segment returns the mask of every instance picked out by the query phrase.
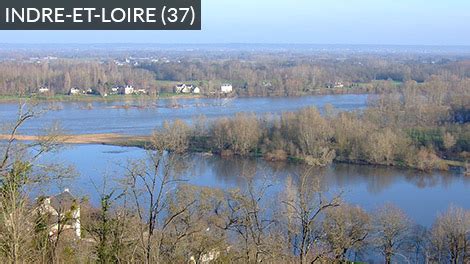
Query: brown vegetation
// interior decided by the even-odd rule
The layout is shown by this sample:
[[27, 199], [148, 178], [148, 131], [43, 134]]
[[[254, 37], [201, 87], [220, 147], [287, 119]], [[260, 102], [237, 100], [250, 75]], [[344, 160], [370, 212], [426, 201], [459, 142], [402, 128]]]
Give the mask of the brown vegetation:
[[[319, 110], [313, 107], [276, 116], [258, 117], [252, 114], [240, 113], [232, 118], [221, 118], [209, 123], [203, 119], [197, 120], [192, 128], [179, 121], [167, 125], [155, 135], [162, 135], [160, 141], [176, 142], [166, 150], [197, 150], [211, 151], [225, 156], [236, 155], [262, 155], [268, 160], [300, 159], [313, 166], [325, 166], [335, 161], [365, 164], [411, 167], [421, 170], [448, 169], [448, 164], [444, 159], [463, 161], [464, 154], [470, 150], [469, 120], [466, 116], [470, 105], [463, 98], [470, 98], [469, 90], [463, 89], [466, 82], [452, 82], [442, 91], [438, 81], [418, 85], [412, 81], [396, 92], [374, 96], [370, 102], [370, 107], [363, 111], [337, 113], [331, 106], [325, 108], [324, 114], [320, 114]], [[168, 130], [176, 125], [179, 129]]]
[[[19, 115], [8, 140], [2, 141], [0, 171], [2, 179], [0, 183], [0, 260], [7, 263], [229, 263], [328, 263], [367, 260], [381, 252], [384, 262], [437, 263], [465, 263], [469, 261], [470, 239], [470, 212], [453, 207], [446, 213], [438, 217], [431, 230], [415, 227], [401, 210], [387, 205], [370, 214], [359, 207], [345, 204], [341, 199], [342, 193], [333, 194], [324, 189], [320, 184], [319, 178], [308, 169], [299, 175], [287, 178], [283, 189], [276, 191], [270, 179], [254, 177], [260, 168], [246, 166], [239, 169], [244, 179], [240, 188], [224, 190], [188, 185], [180, 175], [184, 175], [187, 168], [176, 153], [186, 141], [179, 136], [168, 141], [156, 134], [155, 138], [165, 142], [156, 141], [149, 152], [147, 158], [128, 161], [126, 175], [122, 175], [122, 185], [109, 189], [104, 182], [100, 195], [100, 207], [93, 207], [84, 199], [71, 203], [71, 209], [80, 206], [82, 231], [80, 237], [67, 235], [64, 229], [71, 217], [66, 209], [57, 216], [57, 232], [50, 233], [43, 214], [37, 214], [39, 207], [28, 198], [28, 189], [51, 179], [60, 179], [71, 176], [65, 169], [57, 176], [57, 164], [52, 171], [37, 172], [45, 167], [37, 162], [37, 157], [58, 147], [55, 134], [41, 137], [40, 141], [25, 145], [14, 139], [18, 128], [35, 114], [27, 111]], [[39, 147], [42, 151], [32, 158], [24, 151], [31, 147]], [[165, 129], [184, 128], [184, 124], [167, 125]], [[176, 129], [186, 136], [192, 134], [183, 129]], [[249, 118], [240, 120], [250, 123], [254, 120]], [[317, 116], [315, 110], [307, 114]], [[170, 145], [173, 151], [166, 152]]]
[[0, 91], [0, 95], [12, 95], [29, 96], [34, 93], [38, 92], [39, 87], [47, 87], [51, 92], [45, 95], [60, 94], [69, 94], [71, 88], [76, 87], [84, 90], [92, 88], [95, 93], [102, 95], [109, 93], [112, 86], [119, 85], [131, 84], [142, 89], [146, 89], [154, 94], [156, 93], [156, 87], [154, 75], [146, 70], [133, 68], [128, 66], [124, 67], [119, 67], [111, 62], [105, 64], [93, 60], [87, 61], [65, 60], [39, 64], [15, 62], [4, 62], [0, 63], [0, 82], [1, 86]]
[[[448, 169], [449, 165], [463, 164], [470, 149], [469, 108], [469, 90], [465, 88], [469, 81], [453, 80], [443, 85], [441, 79], [435, 77], [433, 81], [420, 84], [409, 82], [394, 92], [372, 96], [368, 108], [362, 111], [346, 112], [338, 112], [330, 106], [325, 107], [323, 114], [314, 107], [302, 109], [297, 112], [284, 113], [279, 116], [255, 116], [254, 114], [240, 113], [231, 118], [225, 117], [208, 122], [204, 117], [197, 118], [191, 126], [180, 120], [168, 121], [150, 137], [106, 134], [98, 135], [71, 135], [63, 137], [63, 143], [89, 143], [148, 146], [179, 153], [191, 151], [210, 151], [224, 156], [239, 155], [263, 156], [267, 160], [284, 160], [288, 159], [301, 160], [308, 164], [316, 166], [326, 166], [335, 161], [354, 163], [409, 167], [421, 170]], [[16, 140], [34, 140], [34, 137], [15, 135]], [[9, 135], [0, 135], [0, 139], [7, 139]], [[446, 162], [451, 159], [456, 162]]]
[[[384, 92], [371, 98], [370, 108], [362, 111], [337, 113], [329, 106], [322, 115], [318, 109], [311, 108], [270, 118], [244, 114], [209, 122], [201, 118], [191, 126], [180, 121], [168, 122], [150, 138], [137, 138], [148, 143], [148, 158], [128, 161], [126, 175], [120, 175], [120, 186], [100, 191], [100, 204], [97, 208], [83, 200], [73, 204], [81, 207], [83, 232], [80, 237], [67, 236], [62, 227], [71, 219], [67, 212], [57, 216], [58, 233], [51, 235], [29, 194], [31, 190], [47, 182], [54, 182], [73, 175], [71, 171], [56, 164], [50, 168], [37, 162], [42, 153], [55, 150], [60, 141], [71, 143], [104, 143], [130, 139], [119, 135], [87, 135], [63, 137], [57, 132], [37, 137], [18, 136], [18, 128], [35, 114], [22, 107], [16, 121], [0, 142], [0, 261], [7, 263], [323, 263], [338, 263], [350, 261], [369, 261], [376, 254], [384, 263], [468, 263], [470, 259], [470, 212], [454, 206], [438, 217], [430, 229], [415, 226], [402, 210], [388, 204], [371, 213], [342, 201], [342, 193], [329, 193], [309, 171], [288, 178], [280, 191], [266, 178], [254, 178], [258, 169], [244, 166], [239, 171], [244, 177], [240, 188], [224, 190], [188, 185], [180, 175], [184, 175], [187, 168], [179, 155], [191, 150], [211, 151], [228, 155], [262, 155], [269, 159], [301, 159], [312, 165], [323, 166], [335, 161], [403, 166], [427, 169], [442, 168], [442, 158], [465, 159], [470, 151], [469, 134], [469, 65], [465, 62], [441, 62], [435, 65], [395, 59], [385, 60], [374, 58], [331, 60], [304, 58], [293, 60], [271, 58], [254, 63], [237, 61], [191, 62], [143, 65], [141, 70], [134, 67], [118, 67], [109, 63], [63, 61], [38, 65], [3, 61], [0, 65], [1, 94], [27, 94], [43, 84], [51, 87], [52, 92], [63, 93], [72, 86], [92, 87], [101, 93], [118, 82], [140, 82], [138, 86], [154, 88], [155, 78], [169, 80], [233, 80], [239, 95], [301, 95], [341, 80], [350, 84], [389, 79], [405, 82], [398, 87], [388, 80], [365, 90]], [[209, 81], [207, 91], [217, 86]], [[40, 151], [28, 153], [33, 148]]]
[[[235, 52], [229, 60], [224, 56], [201, 52], [173, 54], [174, 60], [167, 62], [161, 61], [157, 62], [145, 61], [135, 65], [131, 64], [119, 65], [113, 60], [108, 58], [101, 58], [45, 60], [38, 64], [31, 61], [4, 61], [0, 63], [0, 95], [17, 95], [28, 96], [37, 92], [39, 87], [44, 86], [50, 88], [50, 94], [68, 94], [72, 87], [83, 89], [92, 88], [96, 94], [109, 94], [111, 86], [130, 84], [141, 89], [146, 89], [152, 96], [162, 92], [173, 92], [174, 84], [180, 82], [190, 82], [198, 85], [204, 94], [209, 95], [216, 93], [223, 82], [232, 82], [237, 96], [294, 96], [323, 93], [349, 93], [353, 92], [378, 93], [395, 90], [402, 83], [409, 81], [423, 82], [433, 80], [437, 74], [449, 78], [464, 79], [470, 77], [470, 69], [468, 61], [461, 57], [448, 59], [437, 55], [423, 58], [421, 54], [372, 55], [340, 54], [331, 53], [312, 54], [308, 52], [283, 52], [279, 53], [261, 52], [257, 53]], [[444, 93], [434, 96], [435, 100], [442, 100]], [[443, 81], [438, 86], [447, 84]]]

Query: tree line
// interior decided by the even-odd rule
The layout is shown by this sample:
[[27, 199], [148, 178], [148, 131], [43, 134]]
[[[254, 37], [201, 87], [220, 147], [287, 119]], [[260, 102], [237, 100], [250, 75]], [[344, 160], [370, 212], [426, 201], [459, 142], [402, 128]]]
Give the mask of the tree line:
[[[28, 194], [35, 186], [57, 182], [72, 175], [70, 171], [59, 166], [44, 166], [38, 159], [42, 154], [60, 147], [61, 135], [53, 131], [37, 142], [21, 143], [14, 140], [18, 128], [35, 115], [32, 111], [21, 111], [16, 122], [10, 125], [10, 140], [2, 142], [0, 170], [0, 260], [10, 263], [254, 263], [336, 263], [352, 261], [363, 261], [421, 263], [467, 263], [470, 259], [470, 212], [454, 206], [438, 216], [430, 228], [415, 225], [403, 211], [392, 205], [385, 205], [372, 212], [344, 202], [341, 192], [332, 193], [322, 187], [317, 176], [308, 165], [300, 174], [286, 178], [283, 189], [278, 191], [267, 177], [255, 177], [258, 171], [254, 167], [242, 166], [239, 171], [244, 180], [241, 187], [227, 190], [189, 185], [183, 176], [187, 168], [180, 153], [166, 151], [167, 147], [177, 141], [162, 142], [161, 138], [155, 137], [147, 157], [129, 161], [118, 185], [106, 185], [106, 176], [98, 189], [99, 206], [93, 206], [85, 199], [78, 199], [55, 216], [36, 209], [42, 205], [42, 199], [31, 200]], [[67, 232], [73, 217], [69, 212], [78, 206], [81, 210], [82, 233], [79, 238]], [[50, 232], [51, 222], [58, 228]], [[32, 156], [25, 150], [36, 149]]]
[[153, 133], [159, 144], [166, 144], [165, 149], [180, 153], [191, 151], [208, 151], [224, 155], [261, 156], [269, 160], [301, 160], [311, 165], [325, 166], [335, 161], [355, 163], [398, 166], [416, 168], [422, 170], [447, 169], [448, 165], [444, 160], [448, 159], [462, 161], [468, 160], [470, 148], [470, 136], [469, 132], [470, 108], [469, 79], [463, 80], [456, 79], [444, 80], [434, 76], [430, 81], [420, 84], [413, 81], [407, 82], [401, 87], [387, 93], [370, 96], [369, 107], [365, 110], [341, 112], [328, 105], [321, 111], [313, 107], [306, 108], [296, 112], [287, 112], [277, 116], [269, 115], [263, 116], [247, 113], [239, 113], [234, 116], [207, 121], [203, 116], [193, 121], [191, 125], [179, 120], [165, 123], [162, 128]]
[[215, 56], [198, 56], [182, 55], [169, 61], [162, 60], [157, 62], [145, 61], [138, 61], [133, 64], [118, 65], [112, 59], [60, 59], [33, 63], [29, 61], [0, 61], [0, 95], [29, 95], [36, 92], [40, 86], [48, 87], [52, 94], [68, 94], [71, 88], [92, 89], [98, 94], [103, 95], [110, 92], [111, 86], [131, 84], [140, 89], [146, 89], [152, 96], [162, 92], [173, 92], [173, 84], [179, 82], [191, 82], [197, 84], [205, 95], [210, 95], [219, 91], [221, 83], [227, 82], [232, 83], [238, 96], [295, 96], [318, 93], [336, 93], [359, 92], [375, 93], [394, 90], [402, 83], [409, 81], [426, 82], [437, 76], [441, 78], [453, 78], [464, 79], [470, 77], [470, 65], [465, 57], [450, 60], [439, 56], [428, 58], [423, 58], [417, 54], [411, 55], [402, 54], [395, 56], [390, 56], [321, 54], [313, 55], [284, 53], [280, 52], [245, 56], [241, 53], [233, 58], [222, 58]]
[[113, 86], [133, 85], [145, 89], [154, 94], [156, 93], [155, 77], [152, 73], [145, 70], [134, 68], [130, 66], [118, 66], [111, 62], [106, 63], [102, 63], [98, 61], [78, 60], [59, 60], [39, 64], [22, 62], [0, 62], [0, 95], [10, 95], [29, 96], [38, 92], [39, 87], [47, 87], [50, 91], [49, 95], [58, 94], [69, 94], [72, 87], [84, 90], [91, 89], [97, 94], [103, 95], [110, 92]]
[[187, 59], [183, 58], [177, 61], [166, 63], [143, 63], [140, 67], [155, 73], [157, 79], [177, 81], [205, 81], [201, 83], [206, 90], [211, 91], [215, 90], [220, 82], [227, 81], [232, 82], [239, 96], [295, 96], [314, 93], [329, 87], [329, 91], [334, 91], [335, 84], [343, 84], [345, 89], [336, 89], [336, 92], [354, 91], [359, 92], [377, 92], [394, 89], [395, 85], [379, 83], [380, 84], [369, 84], [377, 80], [391, 80], [397, 82], [415, 81], [421, 83], [427, 81], [434, 75], [441, 75], [445, 76], [454, 75], [461, 79], [470, 77], [470, 66], [465, 59], [453, 61], [440, 58], [424, 59], [417, 55], [380, 56], [382, 57], [367, 55], [361, 56], [321, 54], [315, 55], [294, 55], [286, 53], [278, 54], [260, 54], [241, 58], [225, 59]]

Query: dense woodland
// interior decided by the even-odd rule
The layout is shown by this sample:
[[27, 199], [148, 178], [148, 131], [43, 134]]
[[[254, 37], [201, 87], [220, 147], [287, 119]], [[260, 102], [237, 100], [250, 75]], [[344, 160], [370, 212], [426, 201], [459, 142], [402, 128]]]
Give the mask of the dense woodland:
[[470, 77], [470, 63], [466, 61], [451, 62], [442, 60], [438, 64], [413, 60], [382, 59], [377, 57], [367, 58], [361, 58], [339, 59], [334, 57], [320, 58], [307, 58], [299, 57], [278, 59], [275, 55], [264, 57], [254, 61], [242, 61], [236, 60], [208, 62], [204, 61], [183, 61], [175, 63], [142, 65], [142, 67], [155, 73], [157, 79], [179, 81], [207, 81], [202, 83], [209, 91], [217, 89], [217, 80], [230, 81], [237, 90], [237, 94], [243, 96], [296, 96], [311, 93], [323, 88], [330, 87], [339, 82], [350, 88], [355, 88], [359, 91], [375, 92], [389, 87], [368, 86], [363, 84], [368, 84], [375, 80], [391, 80], [397, 82], [403, 82], [413, 80], [417, 82], [423, 82], [430, 79], [434, 75], [455, 75], [459, 78], [465, 78]]
[[59, 61], [61, 62], [40, 63], [20, 63], [6, 62], [0, 63], [0, 72], [1, 94], [6, 95], [15, 95], [28, 96], [38, 92], [39, 87], [48, 87], [51, 91], [50, 95], [57, 94], [69, 94], [71, 88], [76, 87], [83, 89], [87, 89], [92, 88], [96, 93], [103, 94], [107, 92], [114, 86], [130, 84], [151, 90], [152, 86], [155, 90], [155, 80], [153, 74], [145, 70], [128, 67], [119, 67], [112, 63], [101, 63], [89, 61]]
[[[367, 55], [319, 54], [315, 55], [274, 53], [264, 53], [253, 55], [238, 55], [244, 59], [225, 59], [215, 56], [205, 56], [200, 51], [200, 57], [177, 57], [172, 59], [133, 61], [127, 64], [116, 64], [117, 60], [96, 58], [44, 60], [39, 62], [26, 60], [4, 61], [0, 63], [0, 95], [28, 95], [37, 93], [38, 88], [43, 86], [51, 89], [51, 94], [68, 94], [72, 86], [82, 89], [92, 88], [98, 95], [108, 93], [112, 86], [131, 84], [140, 89], [147, 89], [152, 96], [162, 92], [173, 92], [174, 82], [191, 82], [200, 86], [204, 94], [211, 94], [218, 91], [222, 82], [233, 83], [237, 96], [295, 96], [320, 92], [380, 92], [408, 81], [415, 81], [419, 83], [431, 80], [435, 76], [440, 76], [445, 79], [452, 78], [464, 79], [470, 77], [470, 61], [464, 57], [452, 57], [448, 59], [441, 56], [399, 55], [391, 56]], [[385, 86], [376, 80], [394, 80], [393, 86]], [[343, 89], [333, 89], [336, 83], [343, 83]]]

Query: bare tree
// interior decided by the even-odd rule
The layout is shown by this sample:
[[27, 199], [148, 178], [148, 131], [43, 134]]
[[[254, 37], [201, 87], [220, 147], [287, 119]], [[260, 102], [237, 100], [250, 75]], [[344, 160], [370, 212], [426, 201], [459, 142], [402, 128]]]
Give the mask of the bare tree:
[[306, 108], [301, 110], [297, 113], [286, 113], [282, 115], [281, 122], [282, 126], [281, 127], [285, 138], [291, 139], [303, 156], [305, 160], [309, 165], [320, 166], [325, 166], [331, 163], [335, 156], [335, 151], [330, 145], [333, 134], [333, 130], [328, 120], [321, 116], [320, 112], [315, 108]]
[[432, 242], [435, 254], [436, 261], [441, 262], [445, 261], [452, 264], [467, 263], [470, 259], [470, 212], [466, 211], [461, 208], [454, 207], [450, 207], [446, 213], [439, 216], [433, 226], [431, 231], [432, 237]]
[[323, 224], [324, 240], [328, 244], [334, 260], [339, 262], [343, 262], [347, 261], [347, 254], [353, 249], [356, 253], [364, 247], [366, 243], [366, 239], [369, 235], [371, 230], [371, 224], [370, 215], [361, 208], [357, 206], [343, 205], [326, 211], [326, 215]]
[[152, 139], [152, 145], [157, 149], [169, 151], [181, 154], [185, 153], [189, 149], [189, 144], [190, 128], [184, 121], [180, 120], [176, 120], [171, 123], [165, 121], [163, 125], [163, 129], [154, 132]]
[[432, 253], [431, 248], [431, 242], [430, 231], [426, 227], [419, 225], [414, 225], [411, 229], [407, 240], [404, 244], [404, 248], [408, 254], [411, 263], [430, 263]]
[[[21, 126], [36, 115], [32, 108], [28, 107], [25, 103], [19, 106], [18, 116], [16, 120], [9, 128], [10, 131], [7, 140], [0, 147], [0, 195], [1, 221], [0, 228], [2, 231], [0, 235], [0, 250], [8, 261], [12, 263], [17, 263], [27, 261], [31, 257], [31, 243], [32, 237], [30, 231], [34, 229], [33, 223], [28, 206], [28, 198], [26, 188], [33, 184], [46, 180], [37, 177], [33, 173], [33, 168], [38, 166], [35, 163], [41, 155], [56, 148], [59, 140], [58, 134], [42, 135], [39, 141], [26, 144], [22, 144], [16, 141]], [[33, 148], [32, 155], [28, 155]]]
[[[144, 225], [142, 226], [140, 234], [140, 240], [145, 257], [144, 258], [146, 263], [161, 263], [160, 258], [163, 234], [170, 224], [179, 216], [188, 210], [196, 202], [194, 201], [184, 205], [178, 212], [168, 212], [168, 196], [171, 192], [175, 191], [179, 183], [183, 181], [176, 176], [175, 168], [180, 160], [178, 155], [168, 153], [161, 149], [158, 149], [148, 152], [148, 159], [131, 162], [127, 169], [127, 174], [126, 191], [133, 199], [138, 217]], [[164, 218], [163, 213], [167, 213]]]
[[291, 232], [293, 232], [294, 254], [298, 254], [300, 263], [313, 262], [323, 256], [320, 252], [315, 253], [311, 251], [319, 240], [321, 235], [318, 230], [321, 226], [320, 219], [323, 213], [329, 209], [340, 206], [340, 202], [341, 193], [336, 195], [329, 200], [322, 190], [318, 177], [312, 176], [312, 168], [310, 167], [300, 174], [297, 185], [295, 187], [295, 191], [290, 190], [292, 194], [286, 195], [286, 199], [283, 202], [288, 213], [289, 220], [294, 228]]
[[390, 264], [393, 256], [398, 254], [399, 251], [406, 239], [411, 226], [411, 222], [402, 210], [392, 205], [388, 204], [374, 212], [375, 243], [376, 247], [378, 248], [385, 259], [385, 263]]
[[277, 222], [271, 218], [264, 207], [266, 204], [267, 192], [272, 186], [265, 178], [259, 183], [256, 182], [254, 177], [256, 170], [251, 170], [244, 167], [242, 173], [246, 185], [242, 190], [238, 189], [230, 191], [227, 195], [226, 200], [226, 211], [225, 222], [220, 228], [233, 232], [237, 235], [242, 245], [242, 253], [240, 257], [245, 263], [258, 263], [266, 260], [270, 258], [272, 254], [269, 250], [268, 238], [270, 229]]
[[214, 212], [220, 209], [220, 205], [224, 200], [224, 191], [207, 187], [202, 187], [184, 184], [178, 188], [174, 194], [170, 196], [168, 204], [170, 214], [178, 213], [183, 207], [190, 203], [195, 202], [190, 208], [178, 216], [168, 227], [164, 235], [162, 243], [164, 250], [163, 254], [166, 262], [184, 262], [188, 261], [188, 256], [192, 257], [198, 263], [206, 258], [214, 260], [219, 258], [224, 253], [227, 246], [227, 238], [225, 230], [213, 227], [222, 225], [225, 219], [220, 215]]

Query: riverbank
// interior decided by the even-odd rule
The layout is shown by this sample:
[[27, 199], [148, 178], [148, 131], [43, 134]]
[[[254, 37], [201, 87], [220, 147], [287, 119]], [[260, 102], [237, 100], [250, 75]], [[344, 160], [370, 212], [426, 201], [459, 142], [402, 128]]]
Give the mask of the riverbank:
[[[105, 145], [121, 147], [136, 147], [146, 149], [150, 144], [151, 136], [139, 135], [138, 136], [132, 135], [127, 135], [108, 133], [103, 134], [92, 134], [70, 135], [61, 135], [59, 139], [60, 143], [75, 145]], [[441, 160], [443, 168], [456, 168], [462, 171], [465, 175], [470, 176], [467, 166], [465, 162], [452, 160]], [[361, 162], [355, 162], [337, 159], [333, 162], [338, 163], [364, 165], [391, 167], [402, 167], [400, 166], [388, 166], [381, 164], [376, 164]], [[13, 138], [18, 141], [38, 141], [42, 139], [42, 136], [21, 135], [17, 135]], [[306, 162], [305, 160], [294, 157], [287, 157], [284, 159], [278, 161], [284, 161], [288, 160], [292, 162]], [[196, 153], [212, 153], [209, 149], [192, 149], [187, 152]], [[11, 135], [0, 134], [0, 140], [8, 140]], [[276, 160], [261, 155], [257, 155], [258, 157], [266, 159], [266, 160], [275, 162]], [[225, 153], [213, 153], [224, 157], [231, 156], [234, 154], [228, 155]], [[403, 166], [403, 168], [411, 169], [415, 169], [415, 168]]]
[[[53, 95], [47, 95], [35, 94], [27, 96], [5, 95], [0, 96], [0, 103], [13, 103], [26, 101], [29, 102], [115, 102], [135, 100], [152, 101], [162, 99], [186, 99], [209, 98], [219, 98], [220, 96], [204, 94], [179, 94], [168, 92], [162, 92], [155, 96], [145, 95], [110, 95], [106, 96], [94, 95], [67, 95], [63, 94]], [[257, 98], [270, 97], [274, 98], [285, 97], [296, 97], [313, 96], [334, 95], [359, 94], [372, 94], [376, 93], [373, 89], [373, 87], [365, 86], [357, 86], [359, 87], [339, 88], [322, 88], [300, 94], [290, 95], [284, 95], [270, 94], [263, 96], [257, 95], [235, 94], [224, 95], [221, 97], [238, 98]]]
[[161, 93], [161, 94], [157, 96], [141, 95], [110, 95], [105, 97], [97, 95], [59, 95], [45, 96], [41, 95], [23, 96], [16, 96], [12, 95], [0, 96], [0, 103], [14, 103], [22, 101], [33, 102], [114, 102], [135, 100], [139, 100], [150, 101], [160, 99], [175, 99], [182, 98], [186, 99], [201, 98], [206, 98], [203, 95], [185, 94]]
[[[59, 138], [60, 143], [67, 144], [97, 144], [119, 146], [127, 146], [144, 147], [150, 140], [150, 136], [137, 136], [123, 135], [107, 133], [108, 134], [93, 134], [71, 135], [60, 135]], [[13, 138], [18, 141], [39, 141], [43, 138], [41, 136], [21, 135], [17, 135]], [[0, 135], [0, 140], [6, 140], [10, 139], [10, 135]]]

